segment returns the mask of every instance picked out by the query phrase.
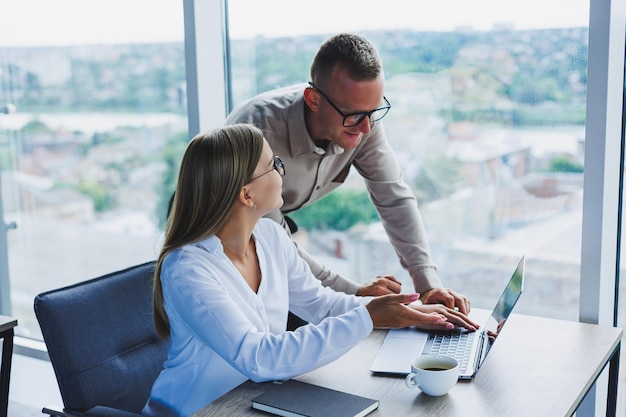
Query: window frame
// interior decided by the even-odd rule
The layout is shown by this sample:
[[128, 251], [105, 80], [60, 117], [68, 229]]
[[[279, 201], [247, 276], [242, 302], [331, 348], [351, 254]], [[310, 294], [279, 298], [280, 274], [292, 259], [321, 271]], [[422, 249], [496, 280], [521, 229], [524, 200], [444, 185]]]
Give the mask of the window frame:
[[[579, 317], [579, 322], [617, 326], [620, 271], [619, 265], [620, 253], [623, 177], [624, 57], [626, 9], [623, 1], [615, 0], [590, 1], [588, 73], [584, 178]], [[577, 411], [582, 415], [599, 415], [605, 413], [608, 388], [608, 369], [605, 369], [587, 395]]]
[[229, 94], [230, 86], [227, 75], [229, 61], [227, 51], [227, 23], [226, 0], [184, 0], [185, 51], [187, 79], [187, 96], [190, 139], [200, 132], [218, 127], [223, 124], [229, 109]]
[[625, 10], [616, 0], [591, 1], [590, 12], [588, 74], [584, 179], [579, 322], [616, 326], [617, 308], [617, 289], [619, 281], [619, 256], [621, 197], [623, 164], [622, 160], [624, 68]]

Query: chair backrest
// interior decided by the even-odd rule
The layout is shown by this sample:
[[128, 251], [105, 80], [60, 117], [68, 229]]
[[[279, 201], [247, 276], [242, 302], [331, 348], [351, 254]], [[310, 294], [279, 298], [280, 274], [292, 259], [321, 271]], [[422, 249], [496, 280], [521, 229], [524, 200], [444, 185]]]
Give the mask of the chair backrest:
[[151, 387], [161, 369], [166, 356], [168, 343], [157, 336], [152, 317], [152, 278], [156, 262], [152, 261], [66, 287], [39, 294], [34, 301], [34, 308], [57, 380], [64, 406], [68, 410], [83, 412], [95, 406], [104, 406], [136, 413], [140, 413], [149, 395]]

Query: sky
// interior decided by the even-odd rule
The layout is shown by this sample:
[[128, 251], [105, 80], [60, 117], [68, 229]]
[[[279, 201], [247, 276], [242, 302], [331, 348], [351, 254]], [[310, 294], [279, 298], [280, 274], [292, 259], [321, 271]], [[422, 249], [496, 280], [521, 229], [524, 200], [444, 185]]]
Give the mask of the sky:
[[[232, 38], [239, 39], [261, 35], [272, 37], [383, 29], [448, 30], [470, 26], [478, 30], [489, 30], [496, 24], [509, 24], [518, 29], [588, 26], [589, 0], [526, 0], [514, 2], [509, 0], [382, 0], [371, 1], [372, 5], [366, 5], [366, 0], [317, 0], [313, 2], [298, 0], [229, 0], [230, 32]], [[140, 42], [182, 41], [183, 37], [183, 21], [182, 0], [0, 0], [0, 46], [18, 46]]]

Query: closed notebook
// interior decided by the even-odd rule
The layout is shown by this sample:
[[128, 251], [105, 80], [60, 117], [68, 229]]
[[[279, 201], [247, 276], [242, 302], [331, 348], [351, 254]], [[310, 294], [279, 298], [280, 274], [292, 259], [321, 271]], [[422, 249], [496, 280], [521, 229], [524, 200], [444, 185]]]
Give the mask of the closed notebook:
[[358, 417], [365, 416], [379, 407], [379, 401], [295, 380], [287, 380], [253, 399], [252, 404], [253, 408], [280, 416], [291, 417]]

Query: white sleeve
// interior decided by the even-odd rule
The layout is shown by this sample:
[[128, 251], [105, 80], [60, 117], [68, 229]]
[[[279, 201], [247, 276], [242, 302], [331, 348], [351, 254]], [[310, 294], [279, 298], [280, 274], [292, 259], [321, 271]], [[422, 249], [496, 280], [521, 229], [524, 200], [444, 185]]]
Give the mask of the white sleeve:
[[[213, 255], [197, 248], [192, 251], [176, 251], [166, 258], [162, 272], [162, 280], [166, 309], [174, 320], [180, 319], [189, 331], [241, 373], [254, 381], [264, 381], [276, 379], [286, 379], [313, 370], [337, 359], [370, 333], [373, 327], [371, 319], [365, 306], [353, 301], [342, 305], [341, 296], [331, 296], [324, 301], [313, 301], [316, 316], [322, 315], [323, 310], [332, 313], [350, 306], [346, 313], [324, 319], [317, 325], [304, 326], [293, 332], [273, 334], [263, 328], [255, 318], [251, 318], [245, 311], [248, 305], [227, 287], [228, 280], [237, 276], [224, 276], [228, 270], [219, 259], [212, 259]], [[302, 291], [307, 293], [297, 304], [309, 299], [315, 292], [303, 283]]]

